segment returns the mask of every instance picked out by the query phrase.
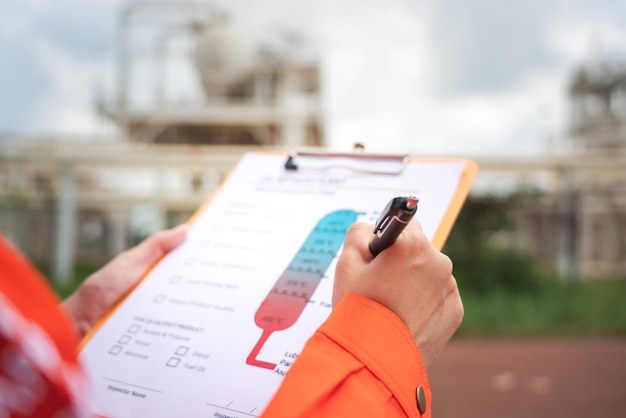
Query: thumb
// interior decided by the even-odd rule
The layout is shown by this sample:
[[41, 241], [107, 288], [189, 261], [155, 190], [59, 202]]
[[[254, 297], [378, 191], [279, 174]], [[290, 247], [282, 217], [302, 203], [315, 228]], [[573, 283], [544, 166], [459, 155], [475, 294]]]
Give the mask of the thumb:
[[359, 271], [368, 264], [373, 258], [368, 246], [369, 239], [371, 239], [373, 228], [371, 225], [364, 223], [356, 223], [351, 226], [347, 232], [344, 244], [343, 250], [338, 259], [335, 271], [335, 276], [333, 284], [333, 292], [332, 303], [334, 307], [345, 295], [350, 290], [354, 291], [360, 287], [358, 283], [354, 283], [360, 276]]
[[362, 262], [370, 262], [373, 258], [368, 245], [373, 236], [373, 226], [367, 223], [361, 222], [356, 222], [348, 230], [345, 239], [343, 253], [354, 262], [358, 261]]
[[127, 251], [126, 256], [128, 261], [140, 266], [146, 267], [157, 261], [166, 254], [179, 245], [184, 241], [188, 233], [189, 228], [187, 224], [182, 224], [175, 228], [159, 232], [151, 236], [135, 247]]

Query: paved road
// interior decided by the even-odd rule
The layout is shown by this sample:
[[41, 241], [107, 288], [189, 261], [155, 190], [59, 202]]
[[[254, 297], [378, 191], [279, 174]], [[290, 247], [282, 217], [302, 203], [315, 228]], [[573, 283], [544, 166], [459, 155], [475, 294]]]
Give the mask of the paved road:
[[456, 339], [449, 344], [429, 373], [433, 395], [433, 413], [435, 418], [544, 418], [588, 418], [593, 417], [610, 418], [615, 417], [626, 418], [626, 338], [621, 339], [497, 340]]

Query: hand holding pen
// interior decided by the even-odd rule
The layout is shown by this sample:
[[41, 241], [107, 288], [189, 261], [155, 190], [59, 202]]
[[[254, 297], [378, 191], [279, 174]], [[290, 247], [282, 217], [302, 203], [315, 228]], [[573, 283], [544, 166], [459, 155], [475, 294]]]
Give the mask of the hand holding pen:
[[394, 216], [405, 221], [411, 217], [417, 201], [414, 197], [412, 202], [402, 200], [390, 203], [377, 222], [376, 229], [381, 229], [372, 242], [372, 223], [355, 222], [347, 232], [342, 253], [337, 261], [333, 290], [333, 305], [336, 310], [346, 297], [360, 296], [373, 301], [388, 309], [405, 323], [420, 351], [427, 368], [432, 365], [462, 321], [463, 307], [456, 282], [452, 274], [453, 268], [451, 260], [432, 245], [431, 241], [425, 234], [419, 222], [412, 220], [403, 224], [402, 236], [395, 240], [387, 239], [386, 244], [397, 246], [398, 251], [392, 251], [372, 259], [372, 253], [381, 251], [386, 241], [381, 239], [399, 235], [398, 229], [391, 235]]
[[375, 236], [369, 244], [369, 249], [372, 255], [375, 257], [386, 248], [393, 244], [417, 211], [418, 201], [417, 197], [412, 196], [406, 197], [397, 197], [392, 199], [383, 210], [381, 216], [378, 218], [374, 232]]

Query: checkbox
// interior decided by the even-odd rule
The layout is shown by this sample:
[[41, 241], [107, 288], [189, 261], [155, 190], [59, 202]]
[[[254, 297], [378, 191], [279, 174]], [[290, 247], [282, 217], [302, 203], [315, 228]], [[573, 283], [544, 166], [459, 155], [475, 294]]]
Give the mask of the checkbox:
[[121, 344], [128, 344], [126, 343], [130, 342], [132, 337], [128, 335], [124, 335], [117, 341]]
[[189, 349], [189, 347], [183, 346], [179, 346], [175, 352], [176, 355], [184, 356], [188, 351]]
[[141, 326], [136, 324], [134, 324], [130, 326], [127, 331], [132, 334], [134, 334], [138, 333], [141, 328]]
[[113, 355], [117, 355], [122, 351], [123, 347], [118, 345], [114, 345], [109, 351], [109, 354]]
[[156, 303], [161, 303], [166, 300], [166, 295], [162, 294], [160, 294], [156, 296], [153, 301]]
[[180, 362], [181, 359], [176, 357], [171, 357], [166, 364], [167, 366], [172, 367], [177, 367], [177, 366]]
[[182, 278], [181, 276], [177, 275], [176, 276], [172, 276], [169, 281], [170, 284], [177, 284], [181, 282]]

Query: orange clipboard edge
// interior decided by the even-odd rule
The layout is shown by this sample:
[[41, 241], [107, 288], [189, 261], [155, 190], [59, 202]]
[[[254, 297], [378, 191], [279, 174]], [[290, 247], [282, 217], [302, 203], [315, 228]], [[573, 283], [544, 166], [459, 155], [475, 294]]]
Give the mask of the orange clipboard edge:
[[414, 163], [443, 162], [457, 162], [462, 161], [465, 163], [465, 167], [454, 195], [446, 211], [444, 216], [431, 241], [434, 247], [441, 251], [469, 193], [472, 184], [478, 172], [479, 168], [477, 164], [472, 160], [467, 159], [431, 158], [426, 159], [418, 158], [411, 158], [409, 162]]
[[[439, 250], [441, 250], [447, 238], [468, 194], [472, 183], [478, 171], [478, 166], [474, 161], [464, 159], [465, 164], [465, 168], [454, 196], [432, 240], [433, 246]], [[87, 343], [126, 299], [152, 271], [162, 260], [168, 254], [165, 254], [151, 265], [134, 285], [113, 306], [92, 328], [81, 340], [77, 348], [77, 352], [81, 351]], [[228, 180], [241, 162], [241, 158], [236, 165], [230, 170], [228, 175], [223, 179], [215, 190], [209, 195], [193, 214], [187, 222], [187, 225], [191, 226], [219, 193], [224, 185]], [[409, 158], [410, 163], [445, 162], [451, 162], [460, 160], [441, 158], [442, 159], [432, 158], [425, 159], [419, 158]], [[261, 154], [278, 155], [288, 155], [288, 153], [277, 151], [262, 151]]]

